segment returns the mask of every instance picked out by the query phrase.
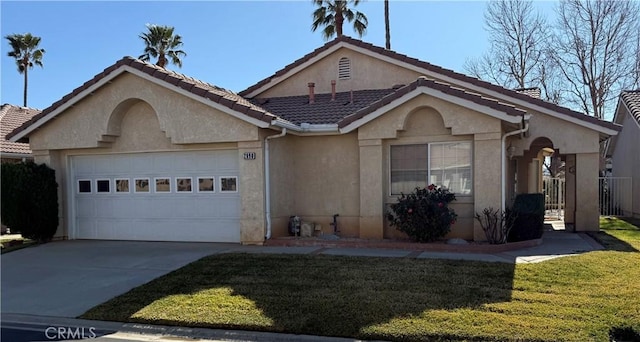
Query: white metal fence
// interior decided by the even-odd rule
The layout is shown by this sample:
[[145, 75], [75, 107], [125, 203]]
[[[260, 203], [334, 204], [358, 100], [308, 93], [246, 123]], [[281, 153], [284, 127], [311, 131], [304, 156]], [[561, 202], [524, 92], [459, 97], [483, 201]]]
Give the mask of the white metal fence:
[[556, 219], [561, 220], [564, 218], [565, 202], [565, 178], [555, 178], [545, 177], [543, 180], [543, 192], [545, 196], [545, 219]]
[[632, 214], [632, 177], [599, 177], [599, 202], [600, 214], [606, 216], [627, 216]]

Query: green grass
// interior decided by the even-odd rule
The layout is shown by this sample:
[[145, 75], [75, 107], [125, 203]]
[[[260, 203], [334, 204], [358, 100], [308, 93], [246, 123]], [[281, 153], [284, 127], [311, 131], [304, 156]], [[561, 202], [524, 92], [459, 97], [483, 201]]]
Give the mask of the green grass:
[[23, 237], [17, 238], [13, 237], [9, 238], [5, 236], [0, 236], [0, 254], [4, 254], [35, 245], [36, 241], [31, 240], [22, 238]]
[[206, 257], [94, 308], [84, 314], [81, 318], [232, 329], [240, 329], [401, 341], [438, 341], [461, 340], [486, 341], [607, 341], [609, 329], [616, 326], [630, 326], [640, 331], [640, 243], [640, 228], [616, 221], [606, 228], [605, 238], [631, 248], [636, 252], [622, 251], [616, 248], [534, 264], [510, 264], [436, 260], [342, 257], [335, 256], [231, 254]]

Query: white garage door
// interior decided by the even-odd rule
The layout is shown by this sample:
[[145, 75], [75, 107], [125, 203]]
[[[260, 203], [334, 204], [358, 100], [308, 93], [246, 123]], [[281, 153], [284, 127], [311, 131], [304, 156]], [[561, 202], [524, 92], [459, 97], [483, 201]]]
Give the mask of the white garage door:
[[240, 205], [237, 150], [222, 151], [197, 151], [81, 156], [74, 156], [71, 160], [74, 191], [73, 195], [75, 222], [71, 238], [84, 239], [175, 241], [240, 242], [239, 218]]

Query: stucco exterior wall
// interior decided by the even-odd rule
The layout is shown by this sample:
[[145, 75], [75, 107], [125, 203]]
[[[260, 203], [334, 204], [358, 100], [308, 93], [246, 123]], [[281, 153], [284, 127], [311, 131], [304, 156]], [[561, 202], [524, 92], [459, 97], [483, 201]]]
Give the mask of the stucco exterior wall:
[[[104, 146], [121, 134], [122, 120], [133, 109], [137, 112], [143, 111], [155, 113], [160, 129], [172, 144], [187, 144], [250, 141], [258, 140], [258, 128], [250, 124], [134, 75], [125, 73], [96, 91], [92, 96], [88, 96], [58, 116], [55, 120], [49, 121], [44, 129], [34, 131], [30, 136], [31, 149], [49, 149], [92, 148]], [[143, 110], [139, 106], [141, 100], [150, 108]], [[127, 118], [131, 122], [137, 119]], [[136, 139], [145, 140], [144, 136]], [[158, 135], [156, 130], [153, 135]]]
[[305, 221], [314, 222], [322, 226], [323, 233], [328, 234], [333, 233], [333, 227], [328, 224], [332, 222], [334, 214], [339, 214], [338, 223], [341, 237], [359, 237], [359, 207], [360, 203], [359, 182], [359, 153], [356, 133], [351, 134], [327, 136], [290, 136], [273, 140], [270, 149], [273, 232], [274, 236], [287, 235], [288, 216], [297, 215]]
[[[361, 144], [361, 170], [366, 170], [367, 176], [361, 173], [361, 188], [368, 191], [361, 190], [361, 214], [365, 220], [366, 226], [361, 220], [361, 230], [367, 228], [370, 232], [377, 231], [373, 236], [391, 238], [401, 238], [406, 236], [389, 226], [383, 215], [389, 204], [397, 201], [397, 195], [392, 195], [390, 188], [390, 146], [396, 145], [459, 141], [468, 141], [472, 143], [472, 165], [473, 193], [469, 195], [458, 195], [457, 200], [450, 205], [459, 216], [448, 237], [484, 240], [484, 234], [473, 220], [474, 213], [490, 206], [499, 208], [500, 198], [500, 136], [502, 128], [500, 120], [472, 110], [426, 95], [420, 95], [359, 128], [358, 133]], [[378, 203], [375, 192], [383, 194], [382, 202]], [[376, 168], [376, 161], [382, 163], [381, 171]], [[380, 142], [379, 146], [375, 143], [377, 138]]]
[[529, 111], [532, 115], [529, 126], [529, 130], [524, 139], [514, 137], [510, 137], [508, 141], [516, 147], [515, 156], [522, 156], [525, 150], [529, 150], [532, 142], [536, 139], [541, 137], [548, 138], [553, 144], [553, 148], [559, 149], [560, 154], [587, 153], [599, 152], [600, 148], [599, 141], [599, 133], [590, 129], [541, 113], [533, 111]]
[[295, 171], [294, 147], [297, 137], [289, 135], [279, 138], [270, 140], [269, 154], [270, 164], [270, 187], [272, 236], [279, 237], [288, 235], [288, 224], [289, 216], [296, 215], [295, 200], [296, 195], [294, 190], [297, 186], [296, 182]]
[[630, 117], [628, 113], [625, 113], [622, 122], [623, 128], [617, 137], [616, 147], [612, 157], [612, 175], [615, 177], [632, 177], [632, 215], [640, 218], [640, 126]]
[[[300, 95], [308, 95], [308, 83], [315, 82], [315, 93], [331, 93], [331, 80], [336, 80], [336, 92], [367, 89], [386, 89], [398, 84], [407, 84], [416, 80], [421, 75], [414, 71], [408, 70], [349, 49], [342, 48], [329, 55], [288, 78], [284, 81], [255, 96], [261, 98]], [[339, 60], [344, 57], [349, 58], [351, 67], [351, 78], [342, 80], [338, 78], [338, 66]]]

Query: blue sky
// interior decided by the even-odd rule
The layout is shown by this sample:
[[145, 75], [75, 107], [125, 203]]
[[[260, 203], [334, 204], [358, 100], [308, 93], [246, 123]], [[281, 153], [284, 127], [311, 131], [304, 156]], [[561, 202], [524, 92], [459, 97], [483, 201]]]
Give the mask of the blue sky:
[[[174, 26], [175, 32], [183, 37], [183, 49], [187, 52], [182, 68], [170, 65], [170, 69], [233, 91], [240, 91], [266, 77], [325, 43], [320, 31], [311, 32], [312, 13], [315, 8], [311, 1], [216, 1], [170, 2], [166, 1], [116, 2], [79, 1], [61, 2], [6, 1], [0, 1], [0, 18], [2, 38], [1, 89], [1, 102], [22, 105], [23, 76], [18, 73], [13, 59], [7, 56], [9, 45], [4, 37], [9, 34], [29, 32], [42, 38], [40, 46], [46, 50], [43, 60], [44, 68], [34, 67], [29, 73], [28, 106], [35, 108], [44, 109], [124, 56], [139, 57], [145, 45], [138, 36], [145, 31], [147, 23]], [[447, 68], [462, 72], [465, 60], [470, 57], [478, 57], [488, 49], [487, 37], [484, 27], [483, 15], [486, 5], [484, 1], [411, 1], [391, 0], [390, 9], [392, 50]], [[369, 20], [369, 27], [362, 39], [375, 45], [384, 46], [384, 6], [381, 0], [362, 1], [357, 9], [366, 14]], [[549, 12], [553, 2], [537, 2], [536, 7]], [[349, 26], [345, 26], [345, 34], [358, 38]]]

